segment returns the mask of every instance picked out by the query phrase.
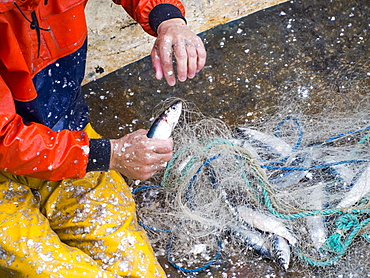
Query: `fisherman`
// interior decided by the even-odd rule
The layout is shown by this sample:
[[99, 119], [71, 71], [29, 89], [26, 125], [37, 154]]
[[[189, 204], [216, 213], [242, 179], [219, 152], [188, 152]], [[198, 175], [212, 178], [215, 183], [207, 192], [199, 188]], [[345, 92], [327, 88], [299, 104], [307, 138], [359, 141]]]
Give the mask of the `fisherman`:
[[[84, 12], [86, 0], [0, 0], [0, 216], [0, 277], [165, 277], [164, 271], [158, 263], [144, 231], [138, 224], [135, 213], [135, 205], [129, 188], [120, 174], [129, 178], [143, 180], [148, 179], [172, 157], [172, 140], [148, 139], [145, 130], [138, 130], [119, 139], [113, 140], [101, 138], [93, 129], [89, 123], [87, 106], [81, 92], [81, 84], [84, 74], [87, 45], [87, 31]], [[184, 6], [177, 0], [115, 0], [150, 34], [157, 37], [151, 56], [158, 80], [164, 76], [169, 85], [175, 85], [176, 79], [183, 81], [194, 76], [204, 66], [206, 54], [201, 39], [188, 29], [184, 16]], [[172, 55], [177, 59], [177, 75], [173, 74]]]

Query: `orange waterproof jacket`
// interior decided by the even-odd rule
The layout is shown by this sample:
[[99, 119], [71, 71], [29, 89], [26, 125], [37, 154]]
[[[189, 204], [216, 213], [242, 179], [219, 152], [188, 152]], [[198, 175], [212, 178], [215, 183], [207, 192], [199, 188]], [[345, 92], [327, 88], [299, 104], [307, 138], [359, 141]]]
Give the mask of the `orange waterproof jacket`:
[[[88, 109], [81, 93], [80, 85], [84, 75], [87, 43], [86, 44], [87, 32], [84, 11], [86, 0], [1, 0], [0, 5], [0, 170], [15, 174], [50, 180], [59, 180], [70, 177], [83, 177], [87, 170], [108, 170], [110, 151], [109, 140], [90, 140], [82, 129], [88, 124]], [[156, 29], [163, 20], [176, 17], [184, 17], [184, 8], [178, 0], [114, 0], [117, 4], [121, 4], [132, 17], [139, 22], [146, 32], [155, 35]]]

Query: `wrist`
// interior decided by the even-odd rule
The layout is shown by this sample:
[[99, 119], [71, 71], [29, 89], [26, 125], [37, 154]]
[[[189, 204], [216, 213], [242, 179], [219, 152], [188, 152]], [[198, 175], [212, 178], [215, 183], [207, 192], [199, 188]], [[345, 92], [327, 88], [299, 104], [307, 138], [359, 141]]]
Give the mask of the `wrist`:
[[171, 4], [159, 4], [153, 8], [149, 15], [149, 24], [152, 30], [157, 34], [158, 34], [158, 29], [160, 24], [164, 22], [171, 19], [182, 19], [182, 20], [186, 25], [186, 20], [183, 15], [183, 14], [179, 8]]
[[185, 20], [181, 18], [173, 18], [162, 22], [158, 27], [157, 31], [158, 35], [164, 29], [168, 29], [169, 27], [178, 26], [185, 26], [187, 25]]
[[109, 169], [112, 170], [118, 170], [116, 166], [117, 165], [116, 156], [120, 154], [119, 149], [119, 141], [114, 139], [111, 139], [110, 142], [110, 160]]

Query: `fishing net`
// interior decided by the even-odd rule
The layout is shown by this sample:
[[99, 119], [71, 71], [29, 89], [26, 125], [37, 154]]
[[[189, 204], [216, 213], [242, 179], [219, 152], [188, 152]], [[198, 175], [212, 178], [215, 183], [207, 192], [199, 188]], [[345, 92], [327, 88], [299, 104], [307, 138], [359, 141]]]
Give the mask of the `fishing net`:
[[[346, 109], [337, 108], [332, 117], [323, 109], [309, 115], [295, 109], [282, 100], [281, 111], [267, 118], [256, 118], [246, 124], [231, 128], [220, 120], [208, 118], [188, 108], [173, 134], [175, 146], [173, 159], [169, 162], [165, 171], [158, 176], [157, 185], [142, 186], [133, 190], [138, 199], [138, 214], [142, 225], [150, 231], [150, 236], [160, 255], [165, 255], [171, 264], [183, 272], [191, 272], [203, 270], [213, 264], [220, 264], [227, 254], [244, 253], [249, 250], [275, 261], [283, 268], [288, 269], [293, 257], [305, 264], [322, 267], [329, 266], [341, 260], [357, 239], [361, 238], [364, 244], [370, 240], [370, 163], [370, 129], [369, 100], [364, 92], [359, 92], [362, 96], [361, 105], [346, 103]], [[328, 92], [322, 90], [317, 92], [317, 96]]]

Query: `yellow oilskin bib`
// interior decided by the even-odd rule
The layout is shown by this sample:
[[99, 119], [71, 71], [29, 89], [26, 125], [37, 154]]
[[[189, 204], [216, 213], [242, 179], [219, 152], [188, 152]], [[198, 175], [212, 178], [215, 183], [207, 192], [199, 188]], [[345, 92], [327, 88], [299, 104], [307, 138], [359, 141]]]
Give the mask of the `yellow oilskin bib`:
[[[0, 276], [5, 278], [12, 277], [49, 277], [64, 277], [68, 278], [81, 277], [88, 278], [109, 277], [165, 277], [165, 273], [157, 261], [144, 230], [138, 225], [135, 210], [135, 204], [128, 186], [120, 174], [113, 171], [106, 172], [89, 172], [83, 179], [67, 179], [60, 181], [48, 181], [20, 176], [15, 176], [0, 172]], [[86, 130], [91, 139], [98, 136], [89, 125]]]

